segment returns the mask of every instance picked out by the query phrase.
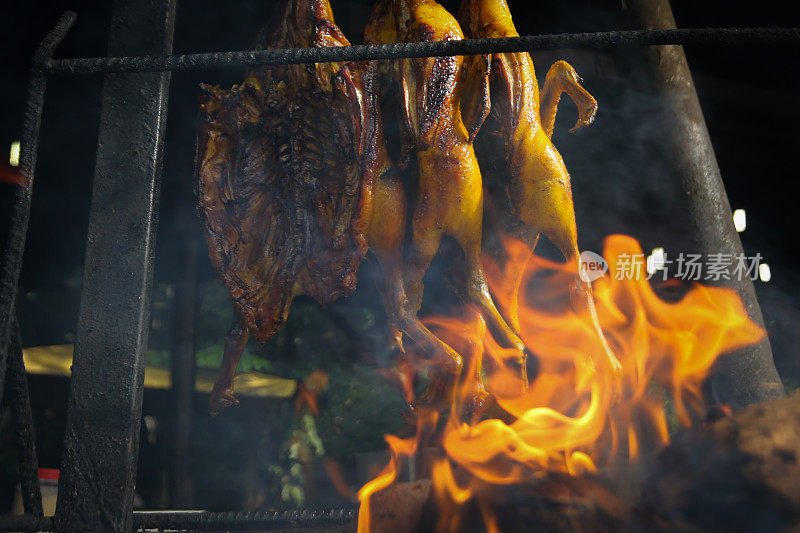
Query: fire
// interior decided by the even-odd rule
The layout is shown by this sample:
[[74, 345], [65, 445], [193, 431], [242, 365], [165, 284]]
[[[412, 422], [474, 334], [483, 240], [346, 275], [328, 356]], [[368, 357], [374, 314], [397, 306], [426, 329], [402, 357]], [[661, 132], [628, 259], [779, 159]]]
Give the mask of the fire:
[[[701, 386], [718, 355], [759, 340], [765, 333], [748, 318], [739, 297], [731, 290], [695, 284], [676, 302], [662, 300], [642, 273], [632, 276], [619, 275], [624, 269], [619, 259], [642, 254], [641, 246], [631, 237], [616, 235], [606, 239], [604, 255], [609, 265], [609, 273], [592, 284], [598, 319], [613, 352], [622, 364], [622, 376], [593, 363], [603, 346], [587, 311], [578, 311], [569, 303], [577, 275], [576, 267], [531, 255], [521, 242], [505, 242], [509, 259], [504, 266], [489, 264], [486, 269], [492, 291], [505, 314], [518, 312], [521, 338], [535, 354], [538, 370], [529, 384], [516, 352], [499, 347], [478, 311], [468, 310], [464, 317], [427, 319], [428, 327], [463, 356], [464, 370], [454, 386], [450, 415], [437, 434], [432, 433], [438, 422], [429, 411], [419, 413], [417, 436], [409, 439], [387, 436], [393, 459], [383, 473], [360, 490], [359, 532], [370, 531], [369, 496], [395, 482], [401, 457], [415, 454], [421, 445], [437, 444], [446, 455], [432, 465], [431, 476], [441, 532], [458, 530], [457, 506], [476, 498], [488, 531], [498, 531], [496, 521], [481, 498], [491, 486], [524, 483], [554, 471], [577, 477], [627, 461], [635, 461], [642, 449], [654, 449], [669, 442], [668, 415], [685, 427], [703, 411]], [[519, 288], [508, 282], [523, 264], [525, 273]], [[491, 400], [476, 404], [476, 391], [486, 390]]]
[[[417, 452], [418, 444], [436, 425], [438, 421], [438, 412], [424, 409], [418, 414], [417, 431], [414, 438], [402, 439], [392, 435], [386, 435], [386, 440], [390, 448], [391, 455], [390, 462], [378, 476], [362, 487], [358, 494], [360, 502], [367, 502], [372, 494], [391, 485], [396, 480], [401, 464], [401, 458], [411, 456]], [[363, 532], [370, 531], [370, 510], [368, 504], [362, 506], [359, 512], [358, 525], [358, 531]]]
[[314, 417], [319, 416], [319, 410], [318, 403], [319, 395], [324, 391], [328, 384], [329, 375], [325, 372], [318, 369], [311, 372], [298, 387], [295, 402], [295, 411], [300, 412], [303, 407], [307, 407], [311, 412]]

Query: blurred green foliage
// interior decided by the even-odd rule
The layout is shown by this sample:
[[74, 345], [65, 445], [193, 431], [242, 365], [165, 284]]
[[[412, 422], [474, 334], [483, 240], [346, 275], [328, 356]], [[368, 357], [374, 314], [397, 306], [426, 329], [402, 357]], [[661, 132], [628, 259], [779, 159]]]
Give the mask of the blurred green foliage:
[[[301, 381], [317, 369], [329, 375], [328, 385], [318, 398], [319, 414], [313, 418], [307, 408], [296, 412], [294, 399], [271, 399], [241, 398], [242, 405], [210, 419], [202, 398], [197, 402], [192, 432], [192, 471], [197, 505], [214, 510], [249, 509], [271, 509], [343, 504], [329, 499], [335, 495], [320, 463], [329, 459], [346, 466], [350, 483], [357, 483], [353, 472], [357, 454], [386, 449], [383, 435], [400, 430], [407, 407], [400, 394], [375, 371], [391, 362], [382, 339], [384, 318], [379, 299], [367, 275], [366, 289], [325, 309], [309, 298], [296, 298], [286, 324], [263, 346], [251, 340], [239, 366], [239, 372], [256, 371]], [[80, 276], [76, 274], [66, 288], [21, 292], [18, 304], [26, 346], [73, 343], [80, 291]], [[196, 363], [199, 368], [215, 370], [220, 367], [224, 346], [224, 337], [232, 321], [232, 306], [227, 290], [215, 279], [198, 284], [196, 327]], [[161, 451], [169, 431], [170, 409], [168, 391], [146, 391], [144, 414], [157, 418], [162, 429], [155, 445], [142, 440], [137, 490], [151, 508], [165, 501], [162, 472], [170, 458]], [[175, 285], [157, 279], [153, 287], [147, 364], [169, 369], [174, 331]], [[44, 466], [58, 466], [64, 426], [64, 412], [37, 411], [37, 444], [41, 456], [50, 458]], [[0, 473], [11, 491], [18, 478], [12, 419], [6, 409], [0, 419]], [[309, 492], [309, 483], [317, 488]]]
[[[286, 322], [274, 337], [262, 346], [251, 340], [238, 367], [240, 372], [259, 371], [301, 382], [314, 371], [324, 371], [329, 377], [327, 386], [318, 398], [319, 413], [313, 418], [306, 407], [292, 414], [294, 401], [280, 400], [293, 406], [278, 418], [270, 417], [272, 430], [270, 446], [278, 445], [277, 456], [273, 453], [258, 454], [260, 464], [250, 466], [260, 472], [259, 479], [268, 478], [284, 507], [314, 506], [307, 493], [308, 470], [326, 459], [350, 463], [356, 454], [386, 449], [384, 435], [400, 431], [407, 407], [401, 395], [378, 374], [376, 361], [387, 361], [391, 358], [383, 344], [380, 302], [367, 295], [363, 298], [344, 299], [324, 309], [310, 298], [296, 298]], [[199, 368], [218, 369], [221, 363], [225, 335], [233, 319], [232, 306], [226, 289], [216, 280], [200, 284], [198, 297], [199, 305], [196, 330], [197, 364]], [[278, 504], [273, 497], [271, 508]]]

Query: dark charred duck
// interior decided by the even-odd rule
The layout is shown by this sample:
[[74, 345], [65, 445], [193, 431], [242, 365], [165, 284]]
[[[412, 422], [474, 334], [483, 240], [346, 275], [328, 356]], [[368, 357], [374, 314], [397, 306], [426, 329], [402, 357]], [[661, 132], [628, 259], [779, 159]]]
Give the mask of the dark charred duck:
[[[235, 402], [231, 388], [236, 367], [250, 334], [262, 342], [270, 338], [287, 317], [294, 296], [308, 293], [323, 305], [354, 291], [356, 271], [367, 249], [366, 233], [372, 209], [374, 180], [389, 167], [381, 157], [369, 68], [365, 65], [316, 64], [249, 70], [243, 83], [229, 91], [204, 85], [197, 142], [198, 202], [204, 220], [211, 261], [233, 299], [236, 317], [226, 339], [223, 368], [209, 402], [212, 414]], [[328, 2], [286, 2], [277, 27], [266, 29], [257, 37], [255, 48], [326, 46], [344, 46], [349, 43], [334, 23]]]

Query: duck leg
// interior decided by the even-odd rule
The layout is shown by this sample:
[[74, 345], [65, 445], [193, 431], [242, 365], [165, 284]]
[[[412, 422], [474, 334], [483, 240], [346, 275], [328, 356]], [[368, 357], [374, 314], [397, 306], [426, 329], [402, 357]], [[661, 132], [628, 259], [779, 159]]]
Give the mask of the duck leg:
[[241, 316], [237, 314], [231, 327], [226, 335], [222, 366], [212, 390], [209, 400], [209, 411], [212, 416], [216, 416], [223, 410], [234, 405], [238, 405], [239, 401], [234, 397], [234, 379], [237, 367], [249, 338], [249, 331], [244, 324]]
[[593, 123], [598, 106], [596, 101], [588, 91], [582, 87], [580, 78], [572, 66], [565, 61], [561, 60], [553, 64], [548, 71], [544, 85], [541, 92], [540, 107], [541, 124], [548, 138], [552, 138], [558, 104], [562, 94], [566, 93], [578, 108], [578, 118], [576, 123], [570, 131], [571, 132], [581, 129]]

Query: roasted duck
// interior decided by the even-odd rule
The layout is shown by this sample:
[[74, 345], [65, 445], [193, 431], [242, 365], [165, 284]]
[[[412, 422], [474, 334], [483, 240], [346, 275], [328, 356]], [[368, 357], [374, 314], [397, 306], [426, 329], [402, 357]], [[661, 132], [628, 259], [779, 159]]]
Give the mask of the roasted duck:
[[[496, 134], [503, 142], [508, 182], [504, 184], [503, 197], [497, 204], [510, 203], [510, 210], [496, 209], [494, 215], [504, 218], [503, 225], [510, 234], [526, 243], [532, 253], [541, 234], [547, 236], [560, 250], [567, 261], [575, 264], [574, 302], [588, 311], [602, 346], [604, 357], [600, 364], [606, 365], [618, 377], [622, 368], [609, 347], [598, 321], [590, 284], [579, 277], [580, 262], [575, 216], [569, 175], [561, 156], [551, 141], [557, 108], [562, 93], [566, 93], [578, 106], [579, 118], [572, 131], [592, 124], [597, 107], [596, 101], [580, 84], [580, 79], [572, 67], [564, 61], [557, 62], [549, 70], [540, 96], [532, 59], [528, 53], [492, 54], [490, 75], [492, 110], [496, 130], [483, 131], [482, 135]], [[459, 12], [459, 21], [470, 38], [518, 37], [506, 0], [463, 0]], [[519, 331], [517, 296], [524, 265], [520, 265], [510, 292], [512, 303], [504, 312], [515, 330]], [[474, 87], [479, 84], [474, 82], [468, 87]]]
[[[375, 187], [375, 182], [391, 168], [380, 131], [380, 115], [375, 106], [374, 76], [368, 64], [322, 64], [255, 68], [246, 73], [245, 81], [228, 91], [204, 85], [201, 99], [196, 158], [199, 207], [205, 221], [205, 235], [213, 265], [232, 296], [236, 317], [226, 339], [222, 371], [214, 387], [209, 404], [212, 415], [237, 401], [233, 395], [234, 372], [250, 334], [263, 343], [272, 336], [285, 320], [294, 296], [308, 294], [324, 305], [355, 290], [357, 269], [368, 248], [368, 232], [383, 243], [379, 252], [388, 271], [401, 276], [392, 256], [402, 246], [402, 230], [371, 221], [375, 192], [384, 212], [394, 210], [397, 224], [403, 224], [405, 207], [402, 191], [390, 178]], [[349, 45], [347, 40], [335, 24], [327, 0], [288, 0], [275, 26], [257, 36], [255, 48], [280, 48]]]
[[[286, 319], [294, 295], [309, 294], [324, 305], [355, 289], [357, 269], [368, 248], [373, 252], [383, 272], [376, 280], [384, 301], [393, 342], [402, 349], [402, 331], [434, 354], [450, 354], [449, 364], [459, 357], [420, 322], [407, 299], [403, 274], [403, 248], [407, 223], [407, 204], [400, 173], [392, 165], [385, 144], [377, 98], [374, 63], [305, 65], [257, 68], [247, 72], [244, 83], [228, 91], [204, 85], [197, 142], [198, 196], [212, 263], [232, 297], [236, 316], [226, 338], [222, 369], [211, 395], [209, 408], [212, 415], [237, 402], [233, 394], [234, 373], [250, 334], [265, 343]], [[328, 0], [287, 0], [276, 27], [260, 34], [254, 47], [280, 47], [343, 46], [350, 44], [334, 22]]]
[[[454, 238], [465, 254], [467, 274], [465, 297], [479, 308], [500, 343], [518, 352], [523, 371], [527, 351], [520, 339], [516, 308], [505, 309], [511, 327], [493, 303], [480, 262], [485, 190], [472, 143], [493, 107], [498, 134], [504, 139], [510, 180], [503, 187], [513, 207], [504, 219], [513, 234], [534, 248], [540, 233], [556, 243], [570, 262], [579, 260], [568, 172], [550, 140], [559, 96], [566, 91], [582, 110], [576, 128], [591, 123], [596, 105], [569, 65], [561, 61], [551, 68], [540, 100], [532, 62], [528, 54], [410, 59], [385, 63], [379, 79], [376, 63], [330, 63], [252, 68], [242, 84], [229, 90], [203, 85], [196, 151], [198, 200], [212, 263], [234, 302], [235, 318], [226, 338], [222, 369], [208, 404], [212, 415], [237, 402], [233, 394], [234, 373], [250, 334], [263, 343], [271, 337], [285, 320], [294, 297], [306, 293], [324, 305], [355, 290], [357, 269], [369, 249], [382, 267], [378, 282], [389, 318], [392, 341], [402, 350], [405, 334], [436, 359], [427, 401], [445, 400], [462, 365], [461, 356], [430, 332], [417, 318], [423, 294], [422, 280], [445, 235]], [[372, 43], [463, 39], [461, 25], [433, 0], [377, 0], [364, 35]], [[349, 45], [335, 23], [328, 0], [286, 0], [274, 26], [259, 33], [254, 48], [293, 48]], [[503, 0], [465, 0], [459, 17], [471, 37], [494, 37], [517, 35]], [[383, 134], [379, 99], [397, 97], [403, 124], [401, 160], [393, 166]], [[606, 353], [604, 363], [619, 369], [597, 323], [590, 286], [577, 280], [576, 293], [589, 310]], [[411, 222], [401, 175], [409, 170], [408, 158], [416, 158], [418, 192]], [[408, 251], [403, 247], [409, 224], [412, 238]], [[478, 404], [485, 391], [474, 391]]]
[[[404, 270], [407, 297], [414, 313], [419, 310], [423, 293], [423, 277], [439, 247], [442, 237], [446, 235], [455, 239], [464, 252], [468, 271], [465, 295], [478, 306], [492, 329], [506, 347], [517, 349], [524, 359], [525, 347], [497, 310], [490, 294], [481, 265], [481, 250], [483, 207], [482, 175], [471, 143], [489, 111], [490, 106], [487, 81], [489, 56], [476, 56], [467, 59], [460, 57], [441, 57], [399, 60], [391, 63], [389, 75], [399, 90], [405, 126], [405, 144], [416, 155], [419, 172], [417, 198], [412, 220], [412, 240]], [[365, 41], [372, 43], [451, 40], [463, 39], [459, 22], [434, 0], [379, 0], [374, 6], [365, 33]], [[456, 362], [451, 366], [457, 373], [461, 363], [458, 355], [446, 348], [445, 352]], [[477, 82], [472, 90], [464, 90], [471, 82]]]

